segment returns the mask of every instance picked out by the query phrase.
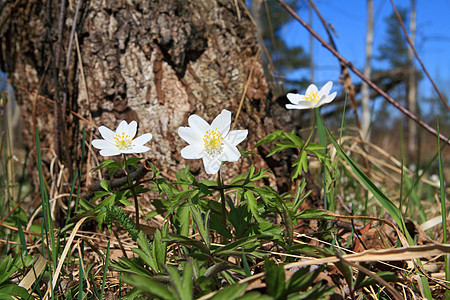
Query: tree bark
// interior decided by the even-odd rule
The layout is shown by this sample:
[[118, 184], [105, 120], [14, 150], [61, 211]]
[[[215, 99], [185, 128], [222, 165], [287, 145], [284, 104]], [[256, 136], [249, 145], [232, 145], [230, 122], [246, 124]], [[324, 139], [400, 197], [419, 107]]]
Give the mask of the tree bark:
[[[367, 78], [371, 78], [371, 62], [373, 43], [373, 0], [367, 0], [367, 25], [366, 40], [365, 59], [364, 74]], [[370, 99], [369, 88], [367, 84], [363, 82], [361, 87], [362, 99], [362, 119], [361, 126], [362, 136], [363, 140], [368, 141], [370, 140], [370, 134], [369, 130], [371, 113], [370, 112]]]
[[[414, 58], [413, 52], [411, 48], [408, 48], [408, 62], [409, 68], [408, 75], [408, 83], [407, 85], [408, 89], [407, 94], [408, 108], [415, 116], [418, 113], [417, 108], [417, 86], [416, 69], [413, 62]], [[409, 155], [413, 158], [417, 155], [418, 144], [418, 124], [411, 119], [409, 117], [407, 121], [408, 131], [408, 151]], [[416, 25], [416, 0], [411, 0], [410, 28], [410, 39], [413, 47], [415, 43]]]
[[[39, 130], [44, 167], [47, 171], [55, 158], [60, 162], [59, 168], [66, 170], [67, 183], [81, 160], [81, 128], [87, 127], [86, 144], [99, 136], [96, 127], [102, 124], [114, 130], [121, 120], [137, 120], [139, 125], [138, 134], [152, 132], [151, 150], [143, 155], [147, 158], [154, 158], [159, 168], [172, 174], [188, 163], [193, 172], [203, 174], [201, 160], [183, 160], [179, 152], [186, 144], [177, 135], [178, 126], [187, 126], [188, 115], [198, 114], [210, 122], [224, 109], [230, 110], [235, 118], [242, 98], [243, 103], [235, 129], [249, 129], [249, 135], [239, 148], [251, 150], [256, 141], [274, 129], [274, 119], [267, 113], [270, 104], [267, 100], [268, 90], [258, 52], [258, 43], [254, 28], [241, 1], [214, 0], [104, 1], [98, 0], [58, 1], [21, 0], [3, 2], [0, 13], [0, 62], [16, 92], [17, 99], [21, 109], [25, 144], [30, 149], [35, 149], [34, 128]], [[226, 164], [225, 170], [231, 173], [248, 168], [251, 158], [245, 158], [234, 164]], [[90, 149], [90, 159], [85, 166], [98, 166], [98, 151]], [[36, 160], [29, 160], [29, 170], [35, 173]], [[267, 167], [262, 159], [258, 159], [256, 167]], [[83, 174], [92, 174], [86, 168]]]

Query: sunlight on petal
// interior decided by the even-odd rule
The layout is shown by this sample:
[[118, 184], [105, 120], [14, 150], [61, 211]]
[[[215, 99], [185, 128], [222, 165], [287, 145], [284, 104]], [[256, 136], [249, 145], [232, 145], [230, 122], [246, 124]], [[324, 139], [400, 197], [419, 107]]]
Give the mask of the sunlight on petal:
[[231, 121], [231, 112], [227, 110], [224, 109], [213, 121], [211, 125], [211, 129], [217, 129], [223, 136], [227, 135], [230, 129]]
[[226, 139], [231, 145], [235, 146], [242, 142], [247, 136], [248, 134], [248, 130], [232, 130], [234, 131], [230, 131], [226, 138]]
[[205, 166], [205, 172], [208, 174], [216, 174], [219, 170], [222, 162], [215, 157], [205, 156], [203, 158], [204, 168]]

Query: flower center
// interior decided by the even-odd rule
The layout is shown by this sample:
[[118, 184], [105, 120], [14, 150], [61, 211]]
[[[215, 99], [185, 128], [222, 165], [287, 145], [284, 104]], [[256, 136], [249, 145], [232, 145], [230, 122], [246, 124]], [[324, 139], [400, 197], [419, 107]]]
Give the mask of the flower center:
[[314, 103], [316, 103], [320, 100], [319, 93], [317, 92], [310, 92], [305, 95], [304, 100]]
[[223, 150], [223, 138], [221, 132], [216, 129], [214, 130], [208, 129], [205, 134], [203, 138], [203, 140], [205, 148], [206, 153], [210, 156], [215, 156], [221, 154]]
[[132, 138], [128, 135], [126, 133], [122, 132], [121, 134], [117, 134], [114, 136], [114, 140], [117, 147], [121, 150], [126, 150], [130, 148], [131, 146]]

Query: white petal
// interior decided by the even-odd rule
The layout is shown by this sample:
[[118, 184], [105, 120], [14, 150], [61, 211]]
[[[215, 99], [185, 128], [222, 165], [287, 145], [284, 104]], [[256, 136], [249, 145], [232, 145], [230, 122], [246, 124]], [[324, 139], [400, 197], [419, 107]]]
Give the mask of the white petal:
[[126, 128], [126, 134], [128, 134], [132, 140], [135, 136], [137, 131], [137, 122], [135, 121], [131, 121], [133, 122], [130, 122]]
[[241, 156], [239, 151], [236, 146], [232, 145], [229, 143], [225, 141], [224, 144], [223, 153], [217, 158], [221, 161], [226, 161], [233, 162], [237, 161], [240, 157]]
[[217, 128], [220, 133], [224, 136], [227, 135], [230, 129], [231, 121], [231, 112], [225, 109], [223, 109], [221, 113], [214, 119], [211, 125], [211, 129], [215, 130]]
[[199, 159], [206, 155], [205, 154], [203, 150], [204, 150], [204, 146], [201, 144], [194, 144], [187, 146], [181, 150], [181, 156], [186, 159]]
[[316, 85], [312, 84], [310, 84], [307, 89], [305, 95], [307, 95], [311, 93], [312, 92], [318, 92], [318, 89]]
[[235, 146], [242, 142], [247, 136], [248, 134], [248, 130], [232, 130], [234, 131], [230, 131], [228, 135], [227, 134], [226, 139], [231, 145]]
[[100, 133], [104, 140], [109, 141], [109, 142], [114, 143], [114, 139], [113, 139], [115, 135], [115, 132], [104, 126], [100, 126], [98, 129]]
[[121, 121], [116, 130], [116, 134], [120, 134], [124, 133], [128, 134], [128, 123], [124, 120], [122, 121]]
[[105, 156], [113, 156], [121, 154], [121, 152], [116, 148], [106, 148], [99, 151], [100, 155]]
[[323, 96], [320, 100], [316, 105], [315, 107], [319, 107], [324, 104], [331, 103], [329, 102], [333, 101], [336, 96], [337, 92], [336, 92], [332, 93], [333, 94], [327, 96]]
[[290, 104], [286, 104], [286, 108], [289, 109], [300, 109], [298, 110], [305, 109], [310, 109], [314, 107], [314, 103], [313, 103], [309, 101], [302, 101], [295, 105]]
[[96, 139], [91, 142], [91, 143], [94, 148], [100, 149], [111, 148], [115, 148], [115, 145], [105, 140], [101, 139]]
[[125, 150], [121, 150], [121, 153], [141, 153], [149, 151], [150, 149], [149, 147], [141, 145], [135, 145], [137, 146], [133, 146], [129, 149]]
[[301, 101], [304, 101], [304, 95], [296, 94], [293, 93], [289, 93], [286, 95], [289, 101], [293, 104], [297, 104]]
[[202, 118], [197, 115], [193, 114], [195, 115], [191, 115], [188, 120], [189, 126], [194, 130], [200, 132], [203, 137], [203, 133], [207, 131], [209, 128], [209, 124]]
[[148, 142], [152, 139], [152, 134], [150, 133], [146, 133], [138, 137], [132, 141], [132, 147], [137, 146], [141, 146]]
[[190, 127], [179, 127], [178, 131], [178, 135], [185, 141], [190, 144], [201, 144], [203, 143], [202, 138], [203, 140], [204, 131], [195, 130], [194, 128]]
[[221, 165], [221, 161], [220, 161], [215, 157], [211, 157], [207, 155], [203, 157], [203, 161], [206, 173], [209, 174], [216, 174], [219, 170]]
[[327, 95], [328, 95], [331, 90], [333, 83], [330, 81], [328, 81], [321, 89], [319, 93], [320, 96]]

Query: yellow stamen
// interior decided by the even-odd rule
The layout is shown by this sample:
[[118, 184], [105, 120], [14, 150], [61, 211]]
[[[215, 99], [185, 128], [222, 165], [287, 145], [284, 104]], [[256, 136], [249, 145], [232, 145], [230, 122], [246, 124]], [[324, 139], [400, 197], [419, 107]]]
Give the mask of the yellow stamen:
[[223, 138], [221, 133], [216, 128], [215, 130], [211, 130], [211, 129], [207, 130], [203, 138], [206, 153], [210, 156], [215, 156], [221, 154], [223, 150]]
[[121, 150], [126, 150], [130, 148], [131, 146], [132, 138], [128, 135], [123, 132], [120, 134], [116, 134], [114, 137], [115, 142], [117, 147]]
[[320, 99], [319, 93], [317, 92], [310, 92], [308, 93], [304, 96], [304, 100], [314, 103], [317, 103]]

